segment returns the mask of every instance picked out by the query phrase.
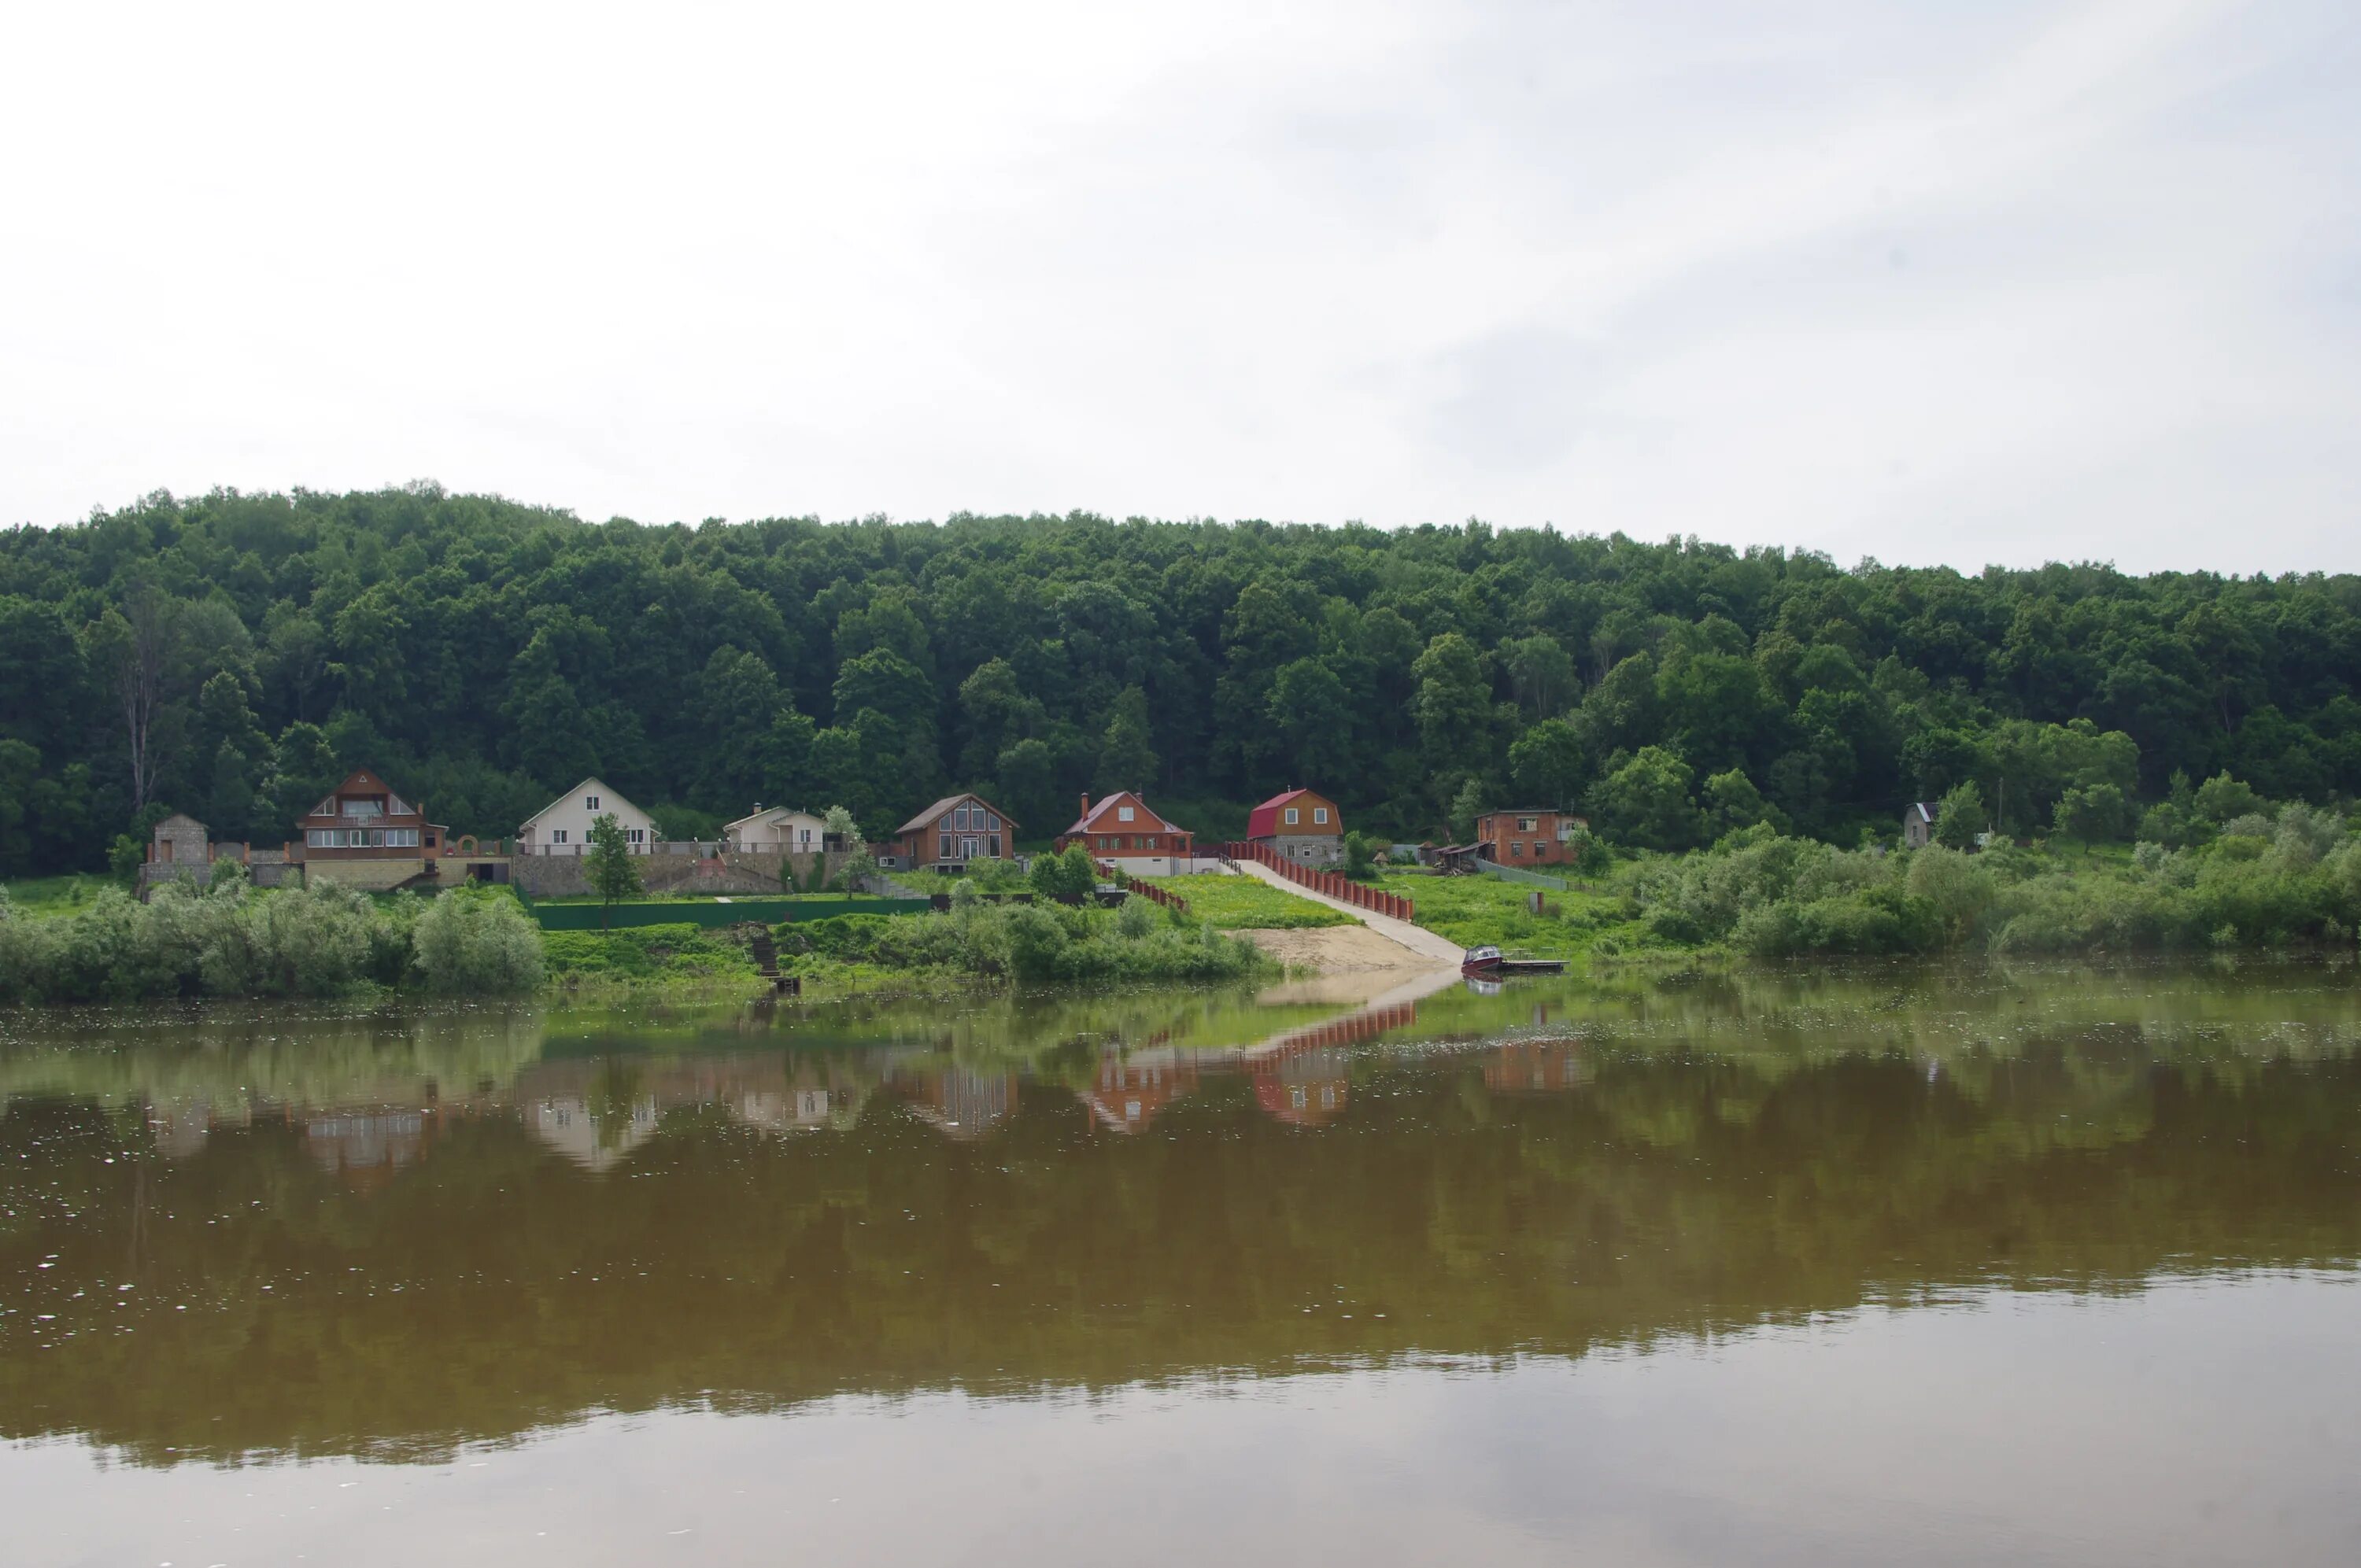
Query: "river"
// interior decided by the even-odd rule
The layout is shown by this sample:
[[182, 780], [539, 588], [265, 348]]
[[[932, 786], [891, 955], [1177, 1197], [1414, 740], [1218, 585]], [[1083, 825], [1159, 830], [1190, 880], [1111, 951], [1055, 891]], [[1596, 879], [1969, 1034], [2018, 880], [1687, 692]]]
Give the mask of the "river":
[[2224, 965], [1757, 971], [1418, 987], [1373, 997], [1327, 986], [778, 1008], [737, 1003], [616, 1010], [326, 1006], [0, 1014], [0, 1558], [41, 1564], [1272, 1562], [2350, 1562], [2361, 1559], [2361, 996], [2352, 967]]

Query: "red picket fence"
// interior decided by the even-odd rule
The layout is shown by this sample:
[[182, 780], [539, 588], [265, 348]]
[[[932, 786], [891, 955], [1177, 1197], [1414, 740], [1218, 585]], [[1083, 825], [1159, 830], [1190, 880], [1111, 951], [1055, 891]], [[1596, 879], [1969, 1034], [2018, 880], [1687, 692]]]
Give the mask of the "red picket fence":
[[1185, 916], [1190, 913], [1190, 906], [1186, 899], [1148, 883], [1135, 879], [1129, 883], [1127, 892], [1146, 897], [1152, 902], [1173, 909]]
[[1190, 906], [1186, 899], [1124, 873], [1109, 862], [1094, 859], [1094, 864], [1101, 874], [1123, 886], [1128, 893], [1139, 894], [1157, 904], [1173, 909], [1184, 916], [1190, 914]]
[[1273, 869], [1284, 877], [1310, 890], [1375, 913], [1407, 921], [1414, 920], [1414, 904], [1408, 898], [1369, 887], [1332, 872], [1303, 867], [1278, 855], [1267, 845], [1252, 842], [1231, 842], [1224, 845], [1224, 855], [1233, 860], [1254, 860]]

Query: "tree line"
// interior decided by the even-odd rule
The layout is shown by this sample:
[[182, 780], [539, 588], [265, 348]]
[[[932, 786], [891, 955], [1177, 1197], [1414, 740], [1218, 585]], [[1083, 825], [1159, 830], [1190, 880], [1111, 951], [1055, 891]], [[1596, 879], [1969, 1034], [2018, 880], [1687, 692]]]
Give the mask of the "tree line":
[[588, 523], [566, 512], [419, 485], [375, 492], [153, 497], [71, 525], [0, 532], [0, 875], [93, 867], [110, 840], [184, 808], [222, 837], [273, 842], [351, 766], [376, 767], [456, 831], [501, 836], [579, 778], [597, 773], [685, 837], [766, 802], [845, 803], [873, 836], [951, 788], [982, 789], [1038, 841], [1063, 829], [1082, 792], [1139, 787], [1204, 831], [1236, 831], [1245, 804], [1299, 783], [1335, 796], [1360, 828], [1416, 839], [1454, 834], [1479, 805], [1586, 805], [1609, 839], [1671, 850], [1757, 821], [1830, 839], [1892, 828], [1902, 806], [1971, 784], [2003, 830], [2048, 828], [2063, 806], [2090, 833], [2132, 832], [2146, 804], [2226, 771], [2272, 799], [2326, 802], [2361, 788], [2361, 577], [2123, 574], [2096, 564], [1964, 573], [1835, 563], [1812, 553], [1487, 527], [1378, 529], [960, 515], [937, 522]]

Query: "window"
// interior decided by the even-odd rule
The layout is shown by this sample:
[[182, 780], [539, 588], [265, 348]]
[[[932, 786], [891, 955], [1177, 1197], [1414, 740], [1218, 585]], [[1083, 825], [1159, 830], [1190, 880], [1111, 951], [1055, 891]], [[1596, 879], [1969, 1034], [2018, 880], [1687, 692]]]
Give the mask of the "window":
[[949, 834], [939, 835], [939, 860], [948, 860], [953, 858], [953, 839]]
[[1315, 825], [1325, 825], [1329, 820], [1329, 813], [1327, 807], [1313, 807], [1313, 821]]
[[557, 828], [552, 830], [551, 840], [552, 844], [566, 844], [568, 840], [568, 833], [566, 829]]
[[1293, 826], [1298, 824], [1300, 820], [1300, 813], [1297, 807], [1288, 807], [1285, 811], [1284, 820], [1287, 825]]
[[644, 830], [638, 828], [626, 829], [628, 842], [634, 844], [643, 843], [645, 836]]
[[1003, 824], [996, 813], [987, 813], [987, 819], [986, 826], [992, 830], [996, 832], [1002, 828]]
[[951, 825], [954, 829], [964, 829], [970, 827], [970, 811], [968, 807], [961, 806], [953, 810]]
[[1118, 807], [1117, 817], [1119, 821], [1127, 823], [1135, 820], [1136, 812], [1133, 807], [1126, 806]]
[[1523, 858], [1525, 848], [1523, 840], [1516, 840], [1511, 842], [1511, 850], [1512, 858]]
[[1532, 832], [1537, 830], [1539, 826], [1538, 818], [1531, 817], [1520, 817], [1517, 822], [1517, 830], [1522, 832]]
[[596, 795], [588, 795], [585, 798], [586, 808], [594, 812], [599, 810], [601, 806], [600, 797]]
[[987, 854], [994, 859], [1002, 856], [1002, 841], [999, 834], [992, 834], [987, 839]]

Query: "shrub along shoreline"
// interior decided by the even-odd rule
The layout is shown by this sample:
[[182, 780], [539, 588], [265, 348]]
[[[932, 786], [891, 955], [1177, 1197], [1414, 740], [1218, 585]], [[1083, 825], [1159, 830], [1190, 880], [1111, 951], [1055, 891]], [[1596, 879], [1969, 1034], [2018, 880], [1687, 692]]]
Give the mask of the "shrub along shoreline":
[[[169, 883], [143, 904], [113, 888], [69, 916], [37, 920], [11, 911], [0, 894], [0, 1004], [329, 996], [377, 990], [485, 997], [609, 984], [634, 990], [752, 986], [756, 973], [749, 948], [736, 935], [681, 922], [597, 931], [543, 931], [505, 890], [465, 888], [425, 898], [405, 894], [373, 897], [323, 881], [302, 888], [258, 890], [225, 872], [209, 890]], [[771, 927], [784, 970], [825, 992], [972, 988], [977, 983], [1211, 982], [1264, 978], [1277, 967], [1251, 943], [1137, 898], [1112, 911], [1093, 906], [985, 905], [969, 892], [949, 912], [889, 916], [856, 914]]]
[[2340, 819], [2300, 802], [2232, 819], [2207, 841], [2171, 848], [2153, 841], [2103, 855], [2069, 847], [2001, 845], [1974, 853], [1936, 844], [1900, 853], [1841, 850], [1759, 826], [1729, 835], [1708, 850], [1639, 863], [1623, 880], [1623, 904], [1656, 940], [1679, 948], [1718, 946], [1763, 959], [1828, 954], [2087, 954], [2350, 947], [2361, 927], [2361, 846]]
[[377, 899], [325, 881], [302, 888], [259, 891], [219, 865], [213, 886], [201, 892], [185, 883], [159, 886], [144, 904], [114, 888], [69, 916], [44, 921], [16, 917], [0, 908], [0, 1003], [62, 1003], [213, 997], [313, 997], [338, 995], [373, 987], [462, 995], [508, 994], [533, 990], [544, 976], [540, 934], [514, 899], [501, 892], [462, 888], [425, 901], [407, 894]]

